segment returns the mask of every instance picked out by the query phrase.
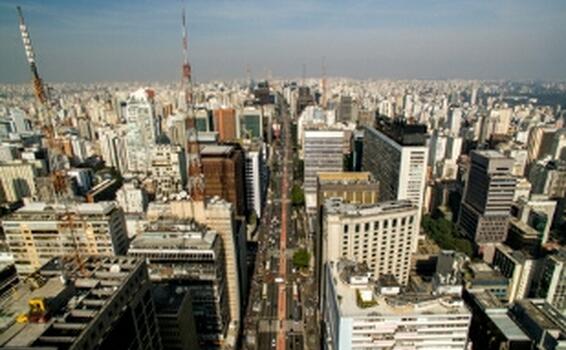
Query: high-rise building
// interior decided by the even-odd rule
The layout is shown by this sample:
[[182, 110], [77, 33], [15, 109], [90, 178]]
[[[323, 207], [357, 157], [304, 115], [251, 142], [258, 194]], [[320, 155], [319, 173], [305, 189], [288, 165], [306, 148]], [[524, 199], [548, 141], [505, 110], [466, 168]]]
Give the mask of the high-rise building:
[[376, 204], [379, 200], [379, 183], [375, 181], [371, 173], [367, 172], [319, 172], [317, 178], [317, 211], [322, 207], [327, 199], [334, 197], [341, 197], [346, 203], [357, 204]]
[[218, 196], [232, 203], [237, 216], [244, 217], [247, 213], [247, 202], [245, 190], [245, 156], [243, 151], [239, 146], [233, 145], [203, 145], [201, 148], [201, 160], [204, 177], [206, 196]]
[[4, 196], [4, 200], [8, 202], [16, 202], [26, 197], [31, 197], [35, 194], [36, 190], [34, 178], [39, 175], [33, 164], [19, 160], [0, 163], [0, 183]]
[[119, 205], [121, 206], [125, 213], [130, 213], [140, 214], [144, 213], [147, 208], [148, 203], [148, 199], [147, 194], [143, 188], [141, 188], [137, 181], [132, 181], [130, 182], [126, 182], [116, 193], [116, 199]]
[[316, 209], [317, 193], [317, 175], [321, 172], [339, 172], [343, 170], [343, 145], [344, 135], [343, 131], [335, 130], [306, 130], [304, 134], [304, 145], [303, 149], [304, 155], [304, 188], [306, 207], [311, 210]]
[[463, 232], [478, 245], [501, 242], [505, 240], [507, 233], [510, 211], [514, 195], [516, 180], [511, 174], [513, 164], [513, 160], [489, 149], [488, 151], [472, 151], [471, 156], [471, 162], [460, 210], [458, 225]]
[[162, 220], [153, 224], [132, 240], [128, 254], [135, 257], [147, 259], [150, 279], [156, 283], [166, 283], [189, 293], [192, 301], [192, 307], [196, 323], [197, 332], [201, 348], [206, 349], [220, 348], [227, 341], [231, 317], [228, 299], [228, 290], [225, 266], [225, 255], [221, 238], [216, 232], [199, 226], [192, 222], [171, 222]]
[[507, 246], [502, 244], [497, 244], [495, 250], [493, 261], [493, 265], [509, 280], [509, 286], [507, 299], [509, 303], [516, 300], [525, 298], [529, 295], [531, 283], [533, 279], [536, 267], [536, 261], [532, 256], [525, 252], [518, 250], [514, 250]]
[[566, 313], [566, 250], [562, 250], [555, 254], [549, 255], [545, 257], [541, 264], [542, 264], [541, 272], [538, 278], [537, 285], [536, 297], [545, 299], [548, 303], [556, 308], [565, 315]]
[[366, 268], [349, 261], [342, 260], [327, 264], [325, 283], [325, 304], [323, 310], [325, 341], [325, 349], [347, 350], [375, 348], [380, 349], [467, 349], [469, 328], [472, 315], [460, 298], [454, 296], [434, 295], [427, 293], [416, 293], [401, 292], [400, 287], [384, 278], [374, 278]]
[[51, 259], [36, 273], [18, 287], [16, 292], [9, 298], [3, 300], [0, 307], [3, 311], [0, 330], [0, 347], [11, 349], [137, 349], [158, 350], [163, 349], [157, 325], [156, 314], [151, 292], [151, 286], [145, 264], [142, 260], [126, 257], [83, 256], [80, 262], [73, 256]]
[[245, 152], [246, 189], [247, 207], [255, 212], [257, 217], [262, 217], [262, 212], [263, 204], [265, 200], [266, 192], [268, 183], [267, 174], [268, 169], [265, 163], [263, 146], [259, 144], [254, 144], [246, 147], [247, 149]]
[[[407, 125], [401, 122], [389, 122], [381, 120], [378, 124], [378, 128], [365, 128], [364, 145], [364, 155], [362, 161], [362, 170], [371, 172], [380, 185], [380, 199], [385, 200], [410, 200], [421, 209], [424, 198], [428, 150], [425, 144], [426, 136], [426, 127], [421, 125]], [[416, 225], [420, 225], [420, 217]]]
[[537, 194], [544, 194], [552, 198], [559, 198], [566, 197], [566, 161], [558, 160], [543, 160], [531, 164], [530, 170], [527, 178], [532, 185], [532, 193]]
[[150, 153], [151, 149], [156, 143], [157, 137], [159, 133], [158, 122], [155, 113], [155, 106], [153, 100], [154, 91], [148, 90], [140, 89], [130, 95], [127, 101], [126, 114], [127, 127], [126, 136], [127, 172], [136, 173], [145, 173], [149, 170], [150, 162]]
[[541, 160], [547, 155], [552, 155], [554, 140], [557, 130], [556, 128], [544, 126], [536, 126], [531, 129], [529, 134], [527, 146], [528, 156], [528, 166], [537, 160]]
[[219, 136], [219, 140], [223, 142], [236, 140], [238, 135], [237, 130], [236, 111], [232, 108], [222, 108], [213, 110], [213, 118], [214, 130], [218, 132]]
[[544, 301], [533, 299], [523, 299], [516, 302], [510, 307], [510, 314], [515, 321], [524, 331], [528, 335], [532, 342], [532, 348], [546, 350], [562, 350], [566, 345], [566, 316], [558, 310]]
[[408, 283], [412, 252], [416, 250], [419, 228], [417, 224], [418, 214], [418, 208], [409, 201], [382, 202], [377, 204], [346, 204], [341, 198], [331, 198], [326, 201], [323, 211], [322, 228], [322, 267], [326, 261], [336, 261], [343, 257], [362, 263], [366, 263], [374, 277], [385, 275], [393, 275], [399, 283], [404, 284]]
[[150, 154], [150, 163], [149, 172], [153, 181], [157, 182], [156, 191], [157, 198], [166, 198], [183, 190], [187, 182], [187, 166], [184, 152], [181, 146], [175, 145], [162, 144], [151, 147]]
[[256, 107], [245, 107], [242, 111], [239, 117], [240, 121], [240, 125], [239, 129], [240, 133], [240, 138], [245, 139], [263, 139], [263, 115], [261, 110]]
[[31, 274], [52, 258], [63, 255], [122, 255], [126, 253], [128, 247], [126, 227], [123, 210], [112, 202], [83, 203], [70, 205], [62, 204], [48, 204], [40, 202], [35, 202], [27, 205], [6, 217], [2, 223], [7, 243], [14, 257], [18, 273], [25, 275]]
[[450, 107], [448, 113], [448, 119], [447, 117], [446, 128], [451, 131], [450, 132], [453, 136], [458, 136], [460, 132], [462, 117], [462, 109], [460, 106], [454, 105]]
[[107, 167], [111, 167], [122, 173], [127, 171], [127, 165], [126, 143], [125, 136], [127, 131], [123, 128], [100, 128], [98, 133], [102, 159], [104, 160]]

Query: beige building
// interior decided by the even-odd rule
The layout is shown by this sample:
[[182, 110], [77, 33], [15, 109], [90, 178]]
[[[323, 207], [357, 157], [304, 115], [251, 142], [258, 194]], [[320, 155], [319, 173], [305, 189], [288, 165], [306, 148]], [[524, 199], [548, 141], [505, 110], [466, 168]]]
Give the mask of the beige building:
[[317, 179], [317, 208], [321, 207], [327, 199], [334, 197], [342, 198], [346, 202], [353, 204], [373, 204], [378, 202], [379, 198], [379, 183], [373, 179], [373, 176], [368, 172], [319, 172]]
[[30, 197], [35, 195], [36, 189], [34, 179], [36, 172], [35, 168], [32, 164], [20, 161], [12, 161], [5, 163], [0, 163], [0, 177], [2, 189], [4, 196], [4, 200], [8, 202], [16, 202], [25, 197]]
[[419, 212], [418, 207], [407, 200], [386, 202], [375, 204], [346, 204], [341, 198], [333, 198], [326, 201], [323, 216], [322, 243], [322, 267], [328, 261], [336, 261], [342, 258], [350, 259], [361, 263], [365, 262], [375, 278], [388, 274], [393, 275], [399, 283], [404, 284], [408, 283], [412, 253], [416, 251], [419, 228], [417, 224]]
[[216, 197], [204, 201], [175, 200], [168, 203], [150, 204], [148, 211], [148, 217], [150, 221], [159, 218], [194, 219], [198, 222], [207, 226], [218, 233], [223, 242], [225, 254], [225, 267], [228, 284], [228, 299], [233, 322], [239, 323], [242, 312], [241, 308], [243, 297], [242, 289], [246, 284], [246, 247], [245, 242], [246, 238], [245, 225], [236, 219], [232, 203]]
[[79, 255], [103, 255], [112, 256], [125, 254], [128, 246], [125, 220], [123, 212], [114, 202], [101, 202], [66, 205], [62, 204], [48, 204], [41, 202], [33, 202], [6, 217], [2, 222], [6, 240], [11, 252], [14, 256], [16, 268], [20, 274], [27, 275], [35, 271], [54, 257], [64, 255], [75, 255], [78, 251]]

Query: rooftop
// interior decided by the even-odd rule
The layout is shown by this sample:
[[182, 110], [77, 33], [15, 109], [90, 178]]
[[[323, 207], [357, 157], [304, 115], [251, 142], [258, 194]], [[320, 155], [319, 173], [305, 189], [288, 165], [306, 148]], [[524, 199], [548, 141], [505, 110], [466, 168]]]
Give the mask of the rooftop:
[[389, 201], [372, 204], [354, 204], [346, 203], [343, 198], [335, 197], [326, 199], [325, 204], [325, 209], [328, 213], [335, 214], [342, 214], [351, 217], [353, 217], [376, 214], [387, 213], [401, 212], [409, 210], [417, 210], [417, 207], [412, 204], [410, 200]]
[[488, 311], [488, 315], [493, 322], [500, 331], [504, 334], [506, 338], [510, 340], [521, 341], [529, 341], [530, 339], [509, 316], [505, 313], [496, 312], [492, 313], [493, 312]]
[[202, 250], [211, 249], [217, 237], [217, 233], [202, 226], [191, 222], [173, 221], [161, 221], [156, 223], [151, 224], [144, 232], [137, 235], [130, 244], [130, 250], [133, 252], [139, 250], [154, 250], [156, 249], [164, 251], [176, 250]]
[[380, 286], [378, 281], [373, 280], [370, 276], [365, 282], [362, 275], [346, 271], [353, 262], [344, 260], [330, 262], [327, 267], [334, 284], [336, 295], [336, 302], [340, 309], [340, 314], [353, 317], [377, 315], [386, 316], [420, 315], [429, 314], [470, 314], [460, 298], [452, 296], [437, 296], [427, 293], [403, 293], [395, 295], [384, 295], [376, 293]]
[[[117, 207], [116, 202], [104, 201], [93, 203], [72, 203], [68, 204], [62, 203], [56, 203], [34, 202], [28, 204], [16, 211], [15, 214], [33, 214], [38, 213], [45, 214], [49, 212], [61, 214], [65, 214], [70, 212], [78, 214], [106, 214]], [[8, 217], [8, 220], [13, 218], [14, 214]]]
[[233, 150], [235, 146], [223, 145], [213, 145], [205, 144], [207, 145], [202, 145], [200, 148], [201, 155], [208, 155], [212, 156], [217, 155], [226, 155], [230, 154]]

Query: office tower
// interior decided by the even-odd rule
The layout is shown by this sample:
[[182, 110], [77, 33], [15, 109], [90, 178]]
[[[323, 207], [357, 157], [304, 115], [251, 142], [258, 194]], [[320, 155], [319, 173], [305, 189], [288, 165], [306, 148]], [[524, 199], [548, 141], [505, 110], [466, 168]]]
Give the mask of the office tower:
[[261, 110], [256, 107], [245, 107], [241, 112], [239, 119], [240, 126], [239, 129], [239, 138], [246, 139], [263, 139], [264, 130], [263, 129], [263, 114]]
[[379, 184], [369, 172], [319, 172], [317, 178], [317, 210], [321, 209], [327, 199], [334, 197], [341, 197], [346, 203], [359, 204], [376, 204], [379, 200]]
[[268, 182], [268, 170], [265, 161], [264, 150], [261, 144], [253, 144], [246, 146], [245, 155], [245, 167], [246, 189], [247, 206], [249, 210], [253, 210], [258, 218], [262, 216], [262, 209], [266, 194]]
[[488, 349], [492, 350], [525, 350], [532, 349], [532, 343], [529, 337], [521, 328], [502, 303], [490, 293], [485, 291], [473, 291], [465, 294], [466, 301], [473, 315], [470, 327], [469, 337], [472, 342], [472, 350]]
[[118, 172], [123, 173], [127, 171], [126, 136], [126, 129], [118, 127], [114, 129], [108, 128], [100, 128], [98, 132], [99, 136], [99, 143], [102, 157], [107, 167], [111, 167], [117, 170]]
[[204, 178], [206, 196], [218, 196], [232, 203], [237, 216], [244, 217], [247, 213], [245, 186], [245, 157], [244, 153], [240, 147], [236, 145], [203, 145], [200, 150], [202, 167]]
[[116, 192], [116, 200], [118, 204], [123, 209], [125, 213], [132, 214], [140, 214], [144, 213], [147, 208], [148, 202], [148, 197], [146, 191], [142, 188], [138, 182], [134, 180], [124, 183], [122, 187]]
[[317, 192], [317, 176], [319, 172], [338, 172], [343, 170], [343, 145], [344, 135], [343, 131], [325, 130], [306, 130], [304, 134], [304, 187], [305, 199], [307, 210], [312, 210], [316, 208]]
[[6, 241], [14, 257], [16, 266], [19, 274], [27, 275], [32, 273], [55, 256], [83, 254], [88, 255], [121, 255], [127, 252], [127, 235], [123, 211], [113, 202], [86, 203], [69, 205], [65, 204], [48, 204], [40, 202], [35, 202], [29, 204], [9, 215], [3, 220], [2, 225], [6, 237]]
[[566, 313], [566, 250], [563, 249], [555, 254], [549, 255], [543, 259], [539, 276], [538, 274], [537, 289], [535, 295], [536, 297], [545, 299], [548, 303], [556, 308], [565, 315]]
[[75, 256], [52, 258], [40, 270], [19, 286], [11, 298], [2, 301], [3, 318], [1, 323], [7, 327], [0, 330], [0, 347], [12, 349], [141, 349], [156, 350], [163, 349], [158, 330], [155, 309], [151, 294], [151, 286], [145, 264], [142, 260], [126, 257], [83, 256], [78, 262]]
[[524, 299], [514, 303], [509, 310], [512, 317], [515, 321], [524, 331], [528, 335], [532, 342], [532, 348], [536, 349], [551, 350], [560, 350], [564, 348], [566, 344], [566, 316], [558, 310], [544, 301], [532, 299]]
[[231, 108], [221, 108], [213, 110], [213, 118], [214, 130], [218, 132], [220, 141], [223, 142], [229, 141], [233, 141], [237, 139], [237, 128], [236, 113], [235, 109]]
[[156, 283], [165, 283], [190, 293], [200, 346], [204, 349], [211, 349], [220, 348], [226, 341], [231, 320], [225, 264], [225, 255], [221, 238], [216, 232], [189, 221], [185, 222], [167, 221], [162, 220], [153, 224], [132, 240], [128, 254], [135, 257], [147, 259], [150, 279]]
[[507, 299], [510, 303], [518, 299], [526, 298], [529, 294], [531, 282], [532, 282], [536, 268], [536, 261], [531, 255], [526, 252], [513, 249], [503, 244], [496, 244], [493, 262], [493, 266], [497, 268], [509, 281], [509, 287]]
[[458, 221], [459, 228], [478, 245], [501, 242], [506, 238], [511, 205], [513, 200], [516, 180], [511, 174], [513, 160], [504, 156], [497, 152], [488, 150], [489, 151], [472, 151], [471, 156], [471, 162], [465, 188]]
[[34, 178], [39, 175], [38, 172], [32, 163], [19, 160], [11, 161], [10, 162], [0, 163], [0, 178], [2, 191], [4, 195], [4, 201], [9, 202], [16, 202], [21, 200], [25, 197], [31, 197], [35, 194], [36, 190]]
[[384, 278], [374, 278], [367, 269], [350, 261], [343, 260], [328, 263], [325, 281], [326, 293], [323, 316], [326, 335], [325, 349], [347, 350], [371, 348], [384, 349], [467, 349], [469, 327], [472, 315], [460, 298], [452, 296], [434, 295], [427, 293], [410, 293], [400, 292], [400, 287]]
[[127, 164], [126, 171], [134, 173], [147, 173], [150, 163], [150, 154], [151, 148], [155, 146], [159, 132], [157, 119], [155, 115], [155, 105], [153, 101], [154, 92], [150, 90], [139, 89], [128, 97], [126, 111], [127, 130], [126, 131], [126, 144]]
[[148, 170], [152, 180], [157, 183], [156, 190], [156, 198], [166, 198], [181, 191], [185, 188], [187, 181], [187, 167], [184, 150], [180, 146], [176, 145], [160, 144], [152, 147], [150, 151], [150, 166]]
[[314, 105], [314, 100], [309, 87], [305, 86], [299, 86], [298, 90], [298, 94], [296, 108], [296, 115], [300, 115], [305, 108], [310, 105]]
[[560, 128], [555, 135], [551, 149], [550, 155], [552, 159], [566, 161], [566, 130]]
[[211, 125], [210, 127], [210, 122], [212, 118], [210, 117], [211, 115], [209, 110], [205, 108], [198, 108], [192, 112], [195, 113], [195, 118], [196, 128], [198, 132], [207, 132], [212, 130]]
[[489, 134], [493, 137], [493, 135], [507, 135], [509, 132], [512, 114], [512, 108], [501, 107], [490, 110], [490, 118], [492, 123], [492, 127]]
[[544, 126], [536, 126], [531, 129], [529, 133], [527, 145], [528, 159], [528, 168], [534, 162], [538, 160], [542, 160], [546, 155], [551, 155], [553, 148], [554, 139], [557, 131], [557, 129], [552, 127]]
[[354, 130], [352, 134], [351, 142], [352, 158], [350, 171], [360, 172], [362, 170], [363, 148], [364, 133], [363, 130]]
[[509, 221], [509, 227], [505, 244], [511, 248], [517, 250], [522, 250], [534, 256], [538, 256], [542, 246], [542, 233], [530, 226], [526, 223], [515, 218], [511, 218]]
[[461, 106], [453, 105], [449, 107], [449, 108], [447, 121], [445, 127], [449, 130], [452, 135], [457, 136], [460, 134], [461, 123], [462, 119], [462, 110]]
[[339, 198], [332, 198], [326, 201], [323, 211], [322, 244], [322, 267], [326, 261], [336, 261], [344, 257], [362, 263], [366, 263], [374, 277], [390, 274], [394, 276], [398, 282], [404, 285], [408, 282], [411, 262], [411, 254], [416, 250], [419, 228], [417, 224], [418, 208], [409, 201], [382, 202], [377, 204], [348, 204]]
[[[390, 122], [382, 120], [378, 124], [378, 128], [365, 128], [364, 145], [364, 156], [362, 160], [362, 170], [371, 172], [380, 185], [380, 199], [385, 200], [410, 200], [420, 209], [423, 205], [426, 175], [426, 168], [428, 156], [428, 150], [425, 144], [426, 136], [426, 127], [421, 125], [408, 125], [398, 121]], [[416, 225], [420, 226], [420, 217]]]
[[530, 170], [527, 178], [532, 185], [532, 193], [537, 194], [542, 194], [546, 195], [550, 198], [559, 198], [566, 197], [566, 161], [558, 160], [543, 160], [531, 164]]
[[340, 99], [338, 112], [337, 119], [340, 122], [348, 122], [355, 121], [354, 114], [354, 107], [353, 98], [350, 96], [341, 96]]
[[433, 133], [429, 142], [429, 151], [428, 164], [433, 167], [439, 162], [443, 161], [446, 157], [447, 151], [447, 144], [448, 138], [441, 132], [439, 133], [437, 129]]
[[196, 326], [190, 293], [173, 285], [165, 284], [154, 284], [152, 288], [152, 295], [156, 310], [157, 321], [162, 344], [164, 349], [187, 350], [199, 350], [198, 337], [196, 331]]

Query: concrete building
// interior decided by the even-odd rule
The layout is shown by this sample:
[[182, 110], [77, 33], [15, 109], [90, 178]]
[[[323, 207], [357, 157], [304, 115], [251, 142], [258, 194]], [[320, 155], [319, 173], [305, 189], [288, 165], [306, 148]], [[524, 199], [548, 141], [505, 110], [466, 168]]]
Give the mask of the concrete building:
[[126, 109], [126, 120], [127, 124], [126, 139], [127, 171], [134, 173], [144, 173], [148, 172], [150, 164], [150, 152], [153, 146], [155, 146], [159, 130], [158, 123], [155, 112], [155, 105], [153, 99], [154, 92], [150, 90], [139, 89], [128, 97]]
[[497, 244], [495, 250], [493, 261], [493, 266], [501, 272], [509, 281], [509, 287], [507, 299], [510, 303], [516, 300], [526, 298], [529, 294], [531, 285], [536, 269], [537, 262], [533, 257], [522, 251], [514, 250], [507, 246], [502, 244]]
[[235, 109], [231, 108], [222, 108], [213, 110], [213, 118], [214, 130], [218, 132], [220, 142], [233, 141], [237, 139], [238, 132], [238, 128], [236, 118], [236, 113]]
[[156, 350], [163, 349], [158, 330], [155, 309], [151, 294], [151, 287], [145, 264], [142, 260], [126, 257], [83, 256], [79, 264], [74, 257], [56, 258], [49, 260], [40, 270], [19, 286], [18, 290], [12, 297], [2, 301], [0, 323], [0, 346], [9, 349], [84, 349], [88, 350], [101, 349], [139, 349]]
[[98, 129], [99, 139], [99, 143], [101, 155], [107, 167], [111, 167], [124, 174], [127, 170], [128, 162], [126, 147], [126, 131], [127, 127], [120, 127], [114, 128], [106, 127]]
[[185, 188], [187, 181], [187, 166], [183, 149], [177, 145], [154, 145], [150, 151], [150, 163], [149, 172], [152, 180], [156, 181], [156, 198], [166, 198], [181, 191]]
[[264, 149], [261, 144], [256, 144], [252, 145], [246, 146], [245, 155], [245, 168], [246, 190], [247, 208], [254, 211], [259, 219], [262, 215], [262, 211], [266, 196], [268, 181], [268, 170], [265, 161]]
[[261, 110], [256, 107], [245, 107], [241, 112], [239, 116], [239, 138], [244, 139], [263, 139], [264, 130], [263, 129], [263, 115]]
[[316, 209], [317, 199], [317, 177], [319, 172], [338, 172], [343, 170], [343, 145], [344, 135], [343, 131], [325, 130], [306, 130], [304, 133], [304, 145], [303, 149], [304, 155], [304, 189], [306, 206], [308, 210], [312, 210]]
[[521, 328], [510, 314], [505, 306], [492, 294], [486, 291], [473, 291], [464, 295], [466, 301], [471, 310], [473, 315], [469, 334], [472, 341], [472, 350], [532, 350], [532, 343], [529, 337]]
[[544, 298], [548, 303], [564, 314], [566, 314], [566, 250], [562, 250], [556, 254], [548, 255], [542, 262], [541, 272], [538, 279], [538, 287], [535, 295], [540, 298]]
[[[428, 150], [425, 144], [426, 127], [419, 125], [406, 125], [399, 122], [389, 123], [381, 122], [378, 129], [370, 128], [365, 128], [364, 145], [364, 154], [362, 162], [362, 170], [371, 172], [380, 185], [380, 199], [385, 200], [411, 200], [421, 211], [424, 198], [427, 161], [428, 157]], [[420, 215], [416, 225], [420, 226]]]
[[145, 213], [148, 205], [148, 199], [146, 191], [141, 187], [137, 181], [131, 181], [125, 183], [116, 193], [116, 198], [117, 202], [126, 214], [140, 214]]
[[566, 348], [566, 316], [562, 314], [555, 308], [541, 300], [533, 300], [525, 299], [518, 301], [511, 306], [510, 311], [512, 316], [529, 337], [533, 344], [533, 348], [544, 350], [561, 350]]
[[514, 218], [511, 218], [509, 222], [509, 227], [507, 237], [505, 241], [506, 245], [515, 250], [522, 250], [534, 256], [538, 256], [542, 246], [542, 234], [532, 227], [525, 223]]
[[416, 250], [419, 228], [417, 224], [418, 208], [409, 201], [382, 202], [377, 204], [346, 204], [341, 198], [332, 198], [326, 201], [323, 211], [322, 246], [322, 267], [326, 261], [336, 261], [343, 257], [362, 263], [366, 263], [375, 278], [384, 275], [392, 275], [403, 285], [408, 282], [411, 263], [411, 254]]
[[30, 163], [23, 161], [18, 160], [14, 161], [0, 163], [0, 182], [4, 199], [7, 202], [16, 202], [25, 197], [30, 197], [35, 195], [36, 189], [34, 179], [38, 175], [34, 166]]
[[372, 348], [377, 349], [467, 349], [468, 331], [472, 315], [465, 306], [461, 298], [453, 296], [436, 296], [426, 293], [401, 293], [399, 287], [391, 286], [381, 280], [373, 279], [371, 274], [361, 266], [348, 261], [329, 262], [326, 277], [324, 281], [326, 293], [323, 318], [325, 338], [323, 342], [325, 349], [347, 350]]
[[548, 198], [546, 195], [531, 195], [529, 201], [526, 196], [515, 200], [514, 206], [517, 210], [516, 217], [522, 222], [533, 228], [538, 232], [540, 239], [540, 244], [543, 245], [547, 243], [549, 236], [552, 223], [556, 210], [557, 202]]
[[[460, 230], [479, 246], [485, 244], [501, 242], [505, 240], [507, 233], [509, 216], [515, 190], [516, 180], [511, 174], [513, 161], [497, 152], [493, 151], [472, 151], [471, 156], [471, 163], [466, 182], [458, 220]], [[483, 255], [489, 255], [487, 251]]]
[[128, 254], [135, 257], [147, 259], [150, 279], [155, 283], [165, 283], [190, 293], [200, 347], [204, 349], [217, 349], [226, 344], [231, 318], [228, 300], [228, 291], [225, 264], [225, 257], [222, 240], [216, 232], [190, 222], [159, 221], [153, 224], [143, 233], [137, 236], [132, 240]]
[[159, 332], [164, 349], [179, 350], [196, 350], [200, 349], [197, 335], [190, 293], [184, 291], [172, 285], [166, 284], [154, 284], [152, 290], [153, 299], [155, 304], [157, 321], [159, 328]]
[[345, 202], [353, 204], [373, 204], [379, 202], [379, 184], [369, 172], [319, 172], [317, 178], [317, 208], [320, 209], [327, 199], [334, 197], [342, 198]]
[[566, 161], [558, 160], [559, 161], [544, 160], [531, 164], [528, 179], [532, 186], [532, 193], [537, 194], [542, 194], [546, 195], [550, 198], [557, 198], [566, 197]]
[[128, 246], [126, 228], [123, 211], [113, 202], [86, 203], [69, 205], [61, 204], [48, 204], [40, 202], [35, 202], [27, 205], [4, 218], [2, 225], [6, 238], [6, 242], [14, 256], [15, 264], [19, 274], [29, 275], [38, 269], [52, 258], [63, 255], [73, 255], [77, 253], [88, 255], [108, 255], [112, 256], [125, 254]]
[[205, 185], [205, 193], [207, 197], [217, 196], [226, 200], [233, 204], [237, 216], [245, 217], [247, 213], [247, 200], [245, 190], [246, 183], [245, 174], [245, 157], [244, 153], [240, 147], [233, 145], [205, 145], [201, 147], [201, 159]]

